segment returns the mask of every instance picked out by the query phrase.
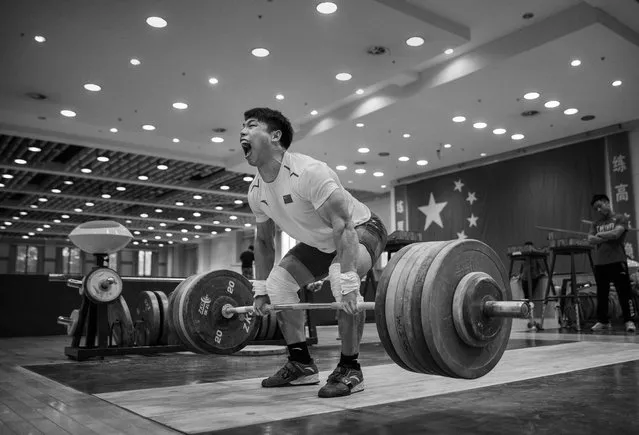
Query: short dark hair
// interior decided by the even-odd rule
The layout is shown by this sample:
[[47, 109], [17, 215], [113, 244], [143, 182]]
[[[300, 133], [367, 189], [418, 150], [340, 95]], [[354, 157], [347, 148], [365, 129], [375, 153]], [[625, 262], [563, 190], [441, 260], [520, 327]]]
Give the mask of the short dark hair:
[[524, 245], [528, 246], [532, 246], [534, 245], [532, 241], [526, 241]]
[[254, 245], [249, 245], [248, 249], [250, 250], [254, 250]]
[[607, 195], [603, 194], [595, 194], [592, 198], [590, 203], [591, 207], [598, 201], [603, 201], [610, 202], [610, 201]]
[[280, 129], [281, 133], [280, 143], [284, 149], [288, 149], [293, 139], [293, 129], [289, 120], [279, 111], [268, 108], [254, 108], [246, 111], [244, 115], [245, 120], [252, 118], [264, 123], [268, 126], [268, 131], [272, 132]]

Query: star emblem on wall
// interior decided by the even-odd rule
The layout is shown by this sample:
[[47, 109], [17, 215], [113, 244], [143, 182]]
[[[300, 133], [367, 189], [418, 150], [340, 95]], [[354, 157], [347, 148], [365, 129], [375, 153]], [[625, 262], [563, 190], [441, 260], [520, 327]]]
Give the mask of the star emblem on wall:
[[469, 192], [467, 197], [466, 200], [467, 201], [472, 205], [476, 200], [477, 202], [476, 193], [474, 192]]
[[444, 228], [441, 218], [441, 213], [443, 209], [447, 204], [446, 202], [437, 203], [432, 192], [431, 191], [428, 205], [418, 207], [418, 210], [426, 216], [426, 220], [425, 224], [424, 231], [427, 230], [432, 223], [436, 223], [438, 225], [442, 228]]
[[[473, 227], [479, 229], [478, 222], [480, 217], [471, 212], [470, 217], [465, 218], [468, 223], [468, 229], [473, 228]], [[467, 191], [466, 195], [465, 200], [471, 206], [478, 201], [477, 192], [473, 192]], [[454, 186], [453, 192], [459, 192], [463, 195], [464, 194], [463, 189], [465, 185], [461, 178], [454, 181], [453, 180]], [[461, 240], [469, 238], [469, 236], [466, 232], [466, 228], [465, 226], [458, 232], [456, 232], [457, 238]]]

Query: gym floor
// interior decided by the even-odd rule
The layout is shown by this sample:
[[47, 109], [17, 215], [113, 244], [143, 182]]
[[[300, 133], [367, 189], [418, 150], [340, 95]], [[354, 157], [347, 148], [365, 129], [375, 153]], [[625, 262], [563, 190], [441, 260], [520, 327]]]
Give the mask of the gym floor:
[[[639, 434], [639, 336], [624, 333], [617, 324], [614, 332], [596, 333], [551, 329], [534, 333], [526, 331], [524, 323], [515, 320], [508, 348], [499, 364], [491, 373], [477, 380], [462, 380], [410, 373], [393, 364], [380, 344], [374, 324], [367, 324], [360, 356], [366, 383], [365, 391], [344, 398], [322, 399], [317, 397], [318, 385], [264, 390], [260, 385], [260, 379], [275, 372], [285, 360], [285, 355], [257, 356], [202, 356], [187, 352], [146, 356], [123, 356], [83, 362], [69, 361], [62, 350], [71, 340], [66, 336], [0, 339], [0, 433], [93, 434], [165, 434], [174, 433], [269, 434], [389, 434], [393, 433], [482, 434]], [[336, 339], [336, 326], [318, 327], [319, 344], [310, 349], [319, 367], [322, 384], [339, 359], [339, 343]]]

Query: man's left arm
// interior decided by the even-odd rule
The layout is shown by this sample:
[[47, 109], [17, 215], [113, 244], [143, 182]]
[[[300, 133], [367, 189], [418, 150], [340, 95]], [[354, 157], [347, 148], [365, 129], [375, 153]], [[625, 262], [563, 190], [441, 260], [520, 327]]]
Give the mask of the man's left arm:
[[353, 314], [357, 312], [357, 296], [359, 295], [360, 279], [357, 273], [357, 261], [359, 249], [359, 239], [354, 226], [346, 197], [342, 189], [335, 189], [328, 198], [317, 210], [321, 218], [332, 228], [334, 241], [336, 248], [336, 261], [329, 270], [329, 277], [332, 286], [339, 285], [346, 312]]
[[607, 240], [615, 240], [620, 238], [624, 234], [627, 229], [626, 225], [627, 225], [625, 218], [617, 219], [615, 226], [612, 230], [597, 233], [596, 236], [602, 239]]

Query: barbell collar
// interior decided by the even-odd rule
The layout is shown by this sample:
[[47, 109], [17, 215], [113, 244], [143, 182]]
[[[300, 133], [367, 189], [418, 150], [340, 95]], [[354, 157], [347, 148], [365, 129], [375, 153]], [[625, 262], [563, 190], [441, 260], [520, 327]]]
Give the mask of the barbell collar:
[[81, 288], [83, 284], [83, 282], [82, 280], [72, 279], [70, 278], [66, 280], [67, 284], [68, 287], [77, 288]]
[[501, 301], [487, 300], [483, 306], [483, 314], [489, 317], [519, 318], [528, 318], [530, 315], [530, 304], [526, 301]]

